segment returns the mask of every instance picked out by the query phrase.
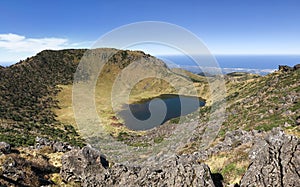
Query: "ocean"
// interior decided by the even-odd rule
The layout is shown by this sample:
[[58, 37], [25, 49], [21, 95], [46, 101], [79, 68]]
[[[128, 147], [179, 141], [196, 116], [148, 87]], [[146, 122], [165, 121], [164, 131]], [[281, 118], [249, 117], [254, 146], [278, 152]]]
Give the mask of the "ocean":
[[[246, 72], [258, 74], [263, 75], [273, 72], [278, 69], [278, 65], [284, 65], [293, 66], [300, 63], [300, 55], [216, 55], [215, 58], [217, 62], [223, 73], [240, 72]], [[195, 73], [202, 73], [205, 68], [200, 68], [194, 61], [187, 56], [180, 55], [156, 56], [161, 59], [171, 68], [177, 67], [178, 68], [182, 68], [191, 71]], [[0, 65], [4, 66], [8, 66], [14, 63], [9, 62], [1, 62]], [[210, 65], [204, 62], [202, 65], [204, 67], [208, 67]]]
[[[293, 66], [300, 63], [300, 55], [216, 55], [215, 58], [217, 62], [223, 73], [238, 72], [246, 72], [259, 74], [264, 75], [272, 72], [278, 69], [278, 65], [284, 65]], [[197, 64], [191, 59], [187, 56], [183, 56], [177, 55], [172, 56], [157, 56], [161, 59], [166, 62], [168, 66], [172, 68], [177, 67], [185, 69], [191, 71], [195, 73], [199, 73], [203, 72], [203, 68], [199, 68]], [[210, 66], [204, 62], [203, 64], [204, 68]]]

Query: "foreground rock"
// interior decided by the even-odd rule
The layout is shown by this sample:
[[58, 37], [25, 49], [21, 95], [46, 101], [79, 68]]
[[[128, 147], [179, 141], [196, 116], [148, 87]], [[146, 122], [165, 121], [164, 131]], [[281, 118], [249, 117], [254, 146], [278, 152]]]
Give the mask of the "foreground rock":
[[214, 186], [209, 167], [204, 164], [196, 162], [196, 160], [188, 157], [180, 156], [173, 156], [166, 160], [162, 165], [153, 167], [147, 166], [127, 166], [119, 164], [116, 164], [108, 168], [108, 163], [104, 156], [100, 154], [100, 152], [90, 147], [85, 147], [80, 150], [73, 150], [65, 154], [62, 158], [62, 162], [61, 177], [68, 182], [75, 181], [81, 182], [81, 186]]
[[232, 131], [227, 133], [223, 142], [208, 150], [208, 152], [203, 152], [198, 154], [177, 156], [177, 155], [170, 156], [161, 163], [159, 163], [154, 160], [149, 159], [147, 164], [138, 166], [108, 163], [105, 157], [99, 151], [87, 146], [82, 149], [74, 149], [64, 154], [62, 158], [62, 164], [61, 175], [64, 180], [68, 182], [80, 182], [82, 186], [222, 186], [222, 175], [217, 181], [215, 174], [211, 174], [210, 169], [206, 164], [196, 162], [201, 159], [203, 153], [204, 157], [226, 151], [231, 151], [240, 145], [246, 144], [252, 147], [249, 155], [251, 162], [246, 172], [240, 181], [240, 186], [299, 186], [300, 182], [300, 140], [293, 136], [285, 134], [279, 127], [269, 132], [264, 133], [256, 131], [249, 132], [240, 130]]
[[280, 129], [274, 129], [266, 138], [258, 143], [250, 155], [252, 162], [246, 172], [241, 181], [241, 186], [299, 186], [300, 182], [300, 140], [293, 136], [287, 135]]

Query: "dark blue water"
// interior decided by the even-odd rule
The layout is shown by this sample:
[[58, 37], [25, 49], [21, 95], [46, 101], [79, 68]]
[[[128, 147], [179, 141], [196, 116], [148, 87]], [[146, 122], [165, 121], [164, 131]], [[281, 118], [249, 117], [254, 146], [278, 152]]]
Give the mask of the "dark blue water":
[[[226, 73], [237, 71], [243, 71], [255, 73], [264, 74], [278, 69], [278, 65], [284, 65], [293, 66], [296, 64], [300, 64], [300, 55], [216, 55], [215, 57], [220, 67]], [[159, 57], [167, 63], [170, 67], [174, 67], [177, 65], [182, 68], [195, 72], [200, 71], [196, 68], [198, 66], [193, 60], [186, 56], [182, 56], [176, 55], [178, 56], [161, 56]], [[200, 65], [205, 67], [211, 65], [204, 60]]]
[[153, 99], [145, 100], [138, 103], [130, 104], [129, 106], [129, 110], [124, 110], [119, 113], [120, 117], [125, 120], [125, 124], [129, 129], [136, 130], [147, 130], [155, 127], [160, 125], [173, 118], [186, 115], [195, 111], [200, 107], [204, 106], [205, 102], [197, 97], [184, 96], [174, 95], [165, 94]]
[[230, 55], [224, 55], [222, 56], [216, 56], [216, 58], [218, 62], [222, 68], [239, 68], [260, 69], [277, 69], [279, 64], [280, 65], [284, 65], [293, 66], [296, 64], [300, 63], [300, 55], [272, 55], [274, 56], [268, 55], [238, 55], [240, 56], [234, 55], [236, 56]]

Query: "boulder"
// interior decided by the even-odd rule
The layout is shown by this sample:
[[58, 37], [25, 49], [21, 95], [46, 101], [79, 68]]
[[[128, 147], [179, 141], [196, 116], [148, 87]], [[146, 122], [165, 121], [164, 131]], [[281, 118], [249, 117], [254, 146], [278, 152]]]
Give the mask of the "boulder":
[[83, 186], [88, 186], [94, 184], [100, 184], [99, 181], [103, 181], [105, 178], [104, 172], [108, 166], [108, 163], [105, 158], [101, 155], [99, 151], [89, 146], [84, 146], [81, 150], [77, 149], [73, 149], [62, 156], [62, 167], [60, 173], [64, 180], [68, 182], [73, 181], [77, 182], [81, 182]]
[[300, 182], [300, 140], [294, 136], [286, 135], [280, 128], [274, 128], [270, 133], [265, 139], [258, 142], [254, 147], [249, 156], [251, 160], [249, 167], [245, 174], [242, 178], [240, 183], [241, 187], [246, 186], [299, 186]]
[[5, 142], [0, 142], [0, 154], [3, 153], [3, 154], [7, 154], [11, 152], [11, 148], [10, 144], [9, 144]]
[[60, 142], [56, 142], [52, 144], [52, 148], [54, 152], [66, 152], [71, 150], [72, 148], [72, 146], [68, 145], [70, 144]]

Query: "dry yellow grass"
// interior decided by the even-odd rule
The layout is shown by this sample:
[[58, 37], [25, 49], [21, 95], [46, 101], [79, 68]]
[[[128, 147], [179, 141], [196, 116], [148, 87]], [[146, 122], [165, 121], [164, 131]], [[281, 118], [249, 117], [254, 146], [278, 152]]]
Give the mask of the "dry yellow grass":
[[248, 158], [248, 155], [249, 145], [243, 145], [234, 149], [229, 152], [221, 152], [217, 154], [212, 156], [204, 162], [211, 168], [212, 173], [220, 173], [222, 174], [224, 178], [224, 182], [228, 184], [232, 184], [239, 183], [250, 162]]
[[[130, 131], [124, 127], [112, 127], [110, 124], [117, 121], [112, 120], [116, 114], [112, 107], [112, 89], [115, 78], [121, 70], [117, 66], [111, 65], [107, 71], [104, 67], [103, 72], [109, 71], [109, 73], [101, 73], [99, 76], [95, 89], [95, 97], [96, 109], [99, 116], [101, 120], [101, 124], [107, 132], [113, 135], [117, 136], [119, 132]], [[137, 83], [131, 90], [128, 104], [139, 101], [145, 99], [156, 97], [162, 94], [176, 94], [176, 91], [169, 83], [164, 80], [155, 78], [147, 78]], [[71, 124], [77, 129], [73, 110], [72, 105], [72, 93], [73, 85], [60, 85], [61, 90], [56, 97], [59, 102], [58, 104], [60, 108], [58, 109], [54, 109], [54, 111], [57, 116], [57, 120], [65, 124]], [[205, 82], [206, 78], [197, 75], [193, 75], [194, 79], [198, 79], [203, 81], [203, 83], [195, 82], [194, 85], [198, 92], [198, 96], [202, 98], [209, 99], [209, 87]], [[121, 120], [117, 122], [122, 122]]]

